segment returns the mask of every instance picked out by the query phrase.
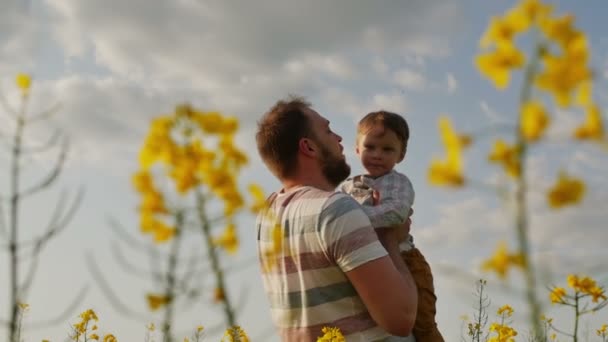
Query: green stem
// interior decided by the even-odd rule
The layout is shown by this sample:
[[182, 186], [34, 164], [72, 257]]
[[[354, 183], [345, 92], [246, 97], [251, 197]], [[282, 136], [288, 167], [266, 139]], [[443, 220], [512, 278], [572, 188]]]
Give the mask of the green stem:
[[175, 291], [176, 283], [176, 276], [179, 250], [182, 236], [183, 214], [179, 211], [175, 216], [176, 223], [175, 227], [176, 231], [172, 241], [171, 249], [168, 257], [167, 280], [166, 288], [164, 296], [169, 300], [164, 312], [164, 319], [162, 324], [163, 338], [163, 342], [170, 342], [173, 340], [172, 333], [172, 322], [174, 318], [175, 299], [176, 295]]
[[[516, 145], [519, 150], [520, 170], [520, 177], [517, 178], [515, 194], [516, 202], [516, 227], [519, 250], [522, 256], [524, 274], [526, 285], [526, 295], [529, 307], [530, 315], [530, 322], [532, 323], [533, 335], [538, 336], [541, 330], [541, 324], [540, 319], [541, 313], [541, 309], [536, 290], [536, 277], [533, 265], [530, 259], [529, 229], [527, 201], [526, 160], [528, 147], [525, 139], [521, 133], [521, 109], [520, 114], [519, 123], [516, 134], [517, 139]], [[519, 104], [520, 109], [524, 104], [530, 100], [532, 93], [532, 86], [538, 67], [542, 46], [538, 43], [535, 53], [526, 68], [524, 75], [524, 79]]]
[[25, 126], [25, 115], [28, 97], [27, 93], [23, 93], [21, 107], [17, 117], [14, 139], [12, 149], [11, 174], [10, 185], [11, 183], [9, 218], [9, 230], [10, 278], [10, 285], [9, 304], [11, 308], [9, 327], [9, 341], [13, 342], [17, 342], [18, 334], [18, 328], [19, 296], [19, 292], [18, 288], [19, 284], [18, 253], [18, 217], [20, 200], [19, 195], [20, 162], [23, 133]]
[[578, 292], [576, 292], [575, 295], [575, 318], [574, 327], [573, 338], [573, 342], [577, 342], [578, 340], [578, 329], [580, 313], [579, 310], [579, 302], [580, 298]]
[[222, 291], [223, 296], [222, 300], [225, 317], [228, 327], [232, 327], [236, 325], [234, 311], [232, 307], [230, 298], [226, 290], [224, 275], [223, 271], [220, 265], [217, 249], [215, 248], [212, 237], [210, 224], [205, 209], [205, 199], [200, 191], [196, 193], [197, 209], [205, 241], [207, 248], [208, 256], [211, 262], [212, 269], [216, 279], [216, 286], [219, 291]]

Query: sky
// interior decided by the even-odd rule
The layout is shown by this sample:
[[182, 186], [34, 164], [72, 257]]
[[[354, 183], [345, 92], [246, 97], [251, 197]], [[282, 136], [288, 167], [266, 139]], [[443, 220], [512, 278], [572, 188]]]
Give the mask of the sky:
[[[131, 0], [0, 0], [0, 93], [11, 105], [19, 102], [13, 79], [18, 72], [28, 72], [33, 78], [31, 110], [34, 114], [58, 102], [60, 108], [49, 123], [30, 126], [25, 137], [34, 145], [43, 144], [57, 128], [69, 136], [70, 148], [67, 162], [55, 187], [25, 202], [21, 212], [22, 239], [28, 239], [42, 232], [61, 193], [72, 196], [82, 187], [85, 196], [71, 224], [45, 247], [28, 301], [31, 307], [24, 319], [26, 341], [63, 339], [79, 312], [91, 307], [98, 312], [101, 330], [114, 333], [120, 341], [143, 341], [146, 322], [160, 322], [161, 315], [147, 311], [144, 294], [155, 290], [150, 280], [122, 268], [119, 256], [143, 270], [150, 268], [136, 245], [121, 238], [107, 221], [118, 220], [137, 241], [148, 242], [137, 228], [137, 197], [129, 179], [137, 167], [137, 154], [152, 118], [171, 112], [176, 104], [187, 102], [203, 110], [217, 110], [240, 119], [240, 130], [235, 142], [247, 152], [251, 161], [239, 180], [243, 188], [255, 181], [269, 193], [280, 186], [260, 161], [253, 144], [256, 121], [275, 102], [291, 93], [305, 96], [341, 136], [353, 174], [363, 172], [354, 152], [355, 123], [371, 110], [385, 109], [403, 114], [412, 132], [406, 159], [396, 168], [410, 177], [417, 192], [412, 232], [417, 245], [430, 262], [435, 278], [439, 327], [448, 342], [461, 340], [461, 315], [473, 316], [475, 280], [481, 277], [488, 280], [488, 290], [492, 299], [491, 314], [502, 304], [513, 303], [516, 322], [525, 326], [526, 308], [519, 296], [523, 277], [515, 270], [504, 283], [491, 274], [480, 272], [479, 266], [501, 239], [514, 246], [512, 202], [498, 198], [490, 186], [510, 184], [499, 168], [487, 164], [493, 125], [514, 124], [521, 74], [515, 74], [510, 88], [499, 92], [477, 72], [473, 62], [481, 36], [491, 17], [502, 13], [515, 2], [468, 0], [371, 2], [362, 0], [307, 1]], [[544, 285], [563, 284], [568, 273], [590, 274], [608, 284], [606, 265], [608, 178], [608, 158], [604, 149], [563, 139], [584, 117], [578, 109], [560, 109], [550, 104], [551, 122], [547, 141], [532, 148], [529, 160], [532, 255]], [[229, 294], [240, 299], [238, 321], [255, 341], [276, 341], [255, 258], [254, 217], [245, 213], [237, 218], [242, 247], [236, 256], [224, 258], [226, 265], [245, 265], [228, 275]], [[432, 187], [426, 180], [430, 160], [443, 154], [436, 120], [443, 114], [450, 116], [458, 131], [474, 133], [474, 143], [465, 156], [466, 175], [478, 185], [455, 190]], [[553, 1], [559, 13], [574, 13], [579, 27], [589, 35], [595, 79], [594, 98], [601, 108], [608, 108], [608, 39], [604, 15], [607, 6], [604, 0], [588, 0], [584, 2]], [[589, 183], [583, 203], [556, 212], [547, 206], [544, 193], [562, 169], [584, 178]], [[221, 309], [211, 301], [210, 278], [201, 280], [209, 293], [194, 299], [179, 314], [177, 331], [183, 336], [199, 324], [211, 327], [222, 323]], [[6, 208], [9, 168], [8, 144], [14, 125], [4, 109], [0, 113], [2, 148], [0, 159], [2, 205]], [[94, 260], [121, 301], [144, 317], [140, 319], [123, 315], [102, 292], [103, 284], [92, 276], [90, 260]], [[38, 179], [52, 166], [57, 151], [32, 156], [25, 163], [24, 183]], [[8, 253], [0, 253], [0, 308], [7, 308]], [[83, 287], [86, 296], [62, 322], [53, 325], [43, 324], [57, 316]], [[608, 312], [598, 312], [582, 326], [590, 334], [608, 319]], [[563, 310], [547, 304], [545, 312], [567, 327], [570, 318]], [[204, 247], [195, 239], [188, 242], [193, 255], [203, 255]], [[2, 309], [0, 320], [6, 320], [8, 309]], [[208, 341], [220, 340], [211, 330]], [[541, 287], [542, 298], [547, 303], [546, 291]]]

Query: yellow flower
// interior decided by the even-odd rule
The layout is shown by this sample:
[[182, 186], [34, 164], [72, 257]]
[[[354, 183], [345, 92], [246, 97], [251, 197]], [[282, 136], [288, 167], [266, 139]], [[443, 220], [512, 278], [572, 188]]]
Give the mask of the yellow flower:
[[223, 337], [222, 338], [221, 342], [249, 342], [249, 339], [247, 335], [243, 329], [239, 326], [232, 326], [234, 327], [229, 327], [225, 332]]
[[507, 244], [503, 241], [498, 244], [496, 249], [492, 257], [484, 261], [482, 265], [482, 270], [487, 271], [492, 271], [496, 272], [500, 279], [505, 279], [510, 268], [514, 266], [523, 267], [523, 256], [519, 253], [509, 253], [507, 249]]
[[233, 254], [238, 250], [239, 242], [238, 238], [236, 234], [236, 228], [233, 223], [229, 223], [220, 237], [216, 238], [214, 242], [217, 246], [224, 248], [228, 253]]
[[197, 176], [197, 164], [192, 160], [185, 159], [180, 161], [179, 164], [173, 166], [172, 170], [170, 171], [169, 175], [174, 181], [176, 188], [177, 192], [183, 195], [193, 188], [199, 184], [199, 180]]
[[18, 303], [19, 308], [23, 311], [27, 311], [29, 308], [30, 307], [29, 304], [23, 303]]
[[507, 305], [505, 305], [501, 307], [497, 310], [498, 315], [503, 315], [503, 312], [508, 317], [512, 316], [512, 315], [514, 311], [511, 306]]
[[154, 311], [169, 303], [170, 303], [171, 299], [167, 296], [155, 294], [147, 294], [146, 298], [148, 303], [149, 308]]
[[527, 18], [529, 22], [537, 22], [541, 20], [550, 15], [553, 9], [551, 5], [545, 4], [537, 0], [522, 0], [516, 9], [522, 12]]
[[602, 326], [596, 332], [598, 336], [605, 336], [608, 328], [608, 325], [606, 324], [602, 324]]
[[195, 119], [194, 119], [198, 124], [202, 131], [206, 133], [213, 134], [221, 133], [224, 130], [223, 119], [222, 115], [218, 112], [209, 112], [205, 113], [201, 112], [196, 112]]
[[346, 341], [340, 329], [336, 327], [323, 327], [322, 330], [323, 336], [317, 338], [317, 342], [342, 342]]
[[560, 44], [563, 48], [567, 48], [570, 42], [582, 34], [574, 27], [574, 15], [566, 15], [558, 18], [551, 18], [547, 17], [540, 21], [540, 27], [542, 32], [550, 39]]
[[516, 146], [512, 146], [508, 145], [505, 141], [501, 139], [497, 139], [494, 144], [493, 148], [488, 157], [488, 161], [497, 163], [503, 166], [507, 174], [515, 178], [519, 177], [521, 173], [520, 148]]
[[540, 138], [546, 129], [550, 121], [542, 105], [536, 101], [529, 101], [522, 106], [520, 130], [523, 137], [529, 141], [535, 141]]
[[593, 104], [588, 107], [585, 120], [583, 124], [576, 128], [574, 135], [575, 138], [581, 140], [587, 139], [594, 140], [601, 140], [604, 135], [604, 129], [603, 125], [600, 111], [598, 105]]
[[464, 185], [464, 178], [458, 164], [460, 164], [452, 162], [435, 159], [431, 162], [428, 173], [428, 179], [431, 184], [441, 186], [449, 186], [458, 187]]
[[557, 209], [565, 206], [579, 203], [582, 200], [586, 190], [585, 183], [581, 180], [577, 178], [571, 177], [562, 171], [555, 185], [548, 191], [547, 197], [550, 207]]
[[143, 194], [143, 198], [142, 203], [140, 209], [143, 212], [164, 214], [169, 213], [165, 205], [163, 197], [161, 193], [157, 191], [153, 190], [154, 191], [147, 192]]
[[104, 342], [118, 342], [118, 341], [115, 336], [111, 334], [108, 334], [104, 336], [103, 341]]
[[493, 17], [486, 31], [480, 41], [481, 47], [486, 48], [493, 44], [500, 45], [504, 44], [511, 45], [513, 44], [513, 40], [517, 34], [523, 32], [528, 28], [529, 24], [528, 18], [523, 14], [525, 13], [515, 10], [511, 10], [503, 17]]
[[576, 102], [580, 105], [587, 108], [592, 105], [592, 82], [590, 81], [584, 81], [586, 82], [582, 82], [578, 89], [577, 95]]
[[97, 334], [93, 333], [94, 334], [89, 335], [89, 338], [93, 340], [99, 340], [99, 336]]
[[196, 328], [197, 333], [199, 333], [203, 332], [204, 328], [204, 326], [200, 325]]
[[264, 209], [266, 206], [266, 197], [262, 188], [257, 184], [253, 184], [253, 183], [248, 186], [248, 189], [253, 199], [253, 203], [250, 208], [253, 213], [257, 213]]
[[603, 288], [598, 286], [595, 286], [591, 288], [586, 292], [592, 297], [592, 302], [597, 303], [600, 299], [603, 300], [607, 300], [608, 298], [605, 294], [605, 292]]
[[482, 54], [477, 57], [476, 62], [478, 68], [482, 74], [492, 81], [498, 89], [503, 89], [508, 86], [510, 79], [510, 73], [511, 69], [520, 68], [525, 64], [525, 56], [512, 45], [502, 45], [498, 45], [494, 51]]
[[96, 314], [93, 309], [89, 309], [81, 313], [79, 317], [81, 317], [82, 321], [86, 323], [87, 322], [90, 320], [98, 321], [98, 318]]
[[29, 90], [31, 86], [31, 79], [30, 75], [22, 73], [18, 73], [15, 79], [16, 86], [23, 92], [21, 93], [26, 94]]
[[151, 232], [154, 234], [154, 241], [158, 243], [163, 243], [168, 241], [176, 234], [177, 230], [176, 228], [169, 226], [165, 224], [161, 221], [157, 221], [157, 223], [154, 228], [155, 229]]
[[467, 135], [462, 135], [455, 132], [448, 117], [440, 116], [438, 123], [442, 142], [446, 151], [446, 159], [442, 160], [434, 159], [431, 163], [428, 173], [428, 179], [431, 184], [437, 185], [454, 186], [456, 187], [464, 185], [464, 178], [462, 174], [462, 150], [471, 143], [471, 137]]
[[564, 288], [560, 287], [556, 287], [551, 291], [550, 295], [550, 299], [552, 303], [561, 303], [563, 302], [563, 298], [566, 294], [566, 292]]
[[592, 73], [584, 61], [578, 56], [567, 54], [558, 57], [547, 55], [543, 57], [545, 68], [536, 78], [535, 83], [539, 89], [549, 92], [553, 95], [558, 105], [562, 107], [568, 107], [571, 102], [571, 93], [581, 85], [591, 80]]
[[517, 331], [511, 327], [503, 324], [495, 323], [490, 324], [490, 332], [494, 332], [498, 335], [491, 338], [487, 341], [502, 342], [512, 342], [514, 341], [513, 337], [517, 336]]
[[156, 327], [154, 323], [149, 323], [146, 327], [147, 330], [151, 332], [155, 331]]
[[141, 193], [153, 192], [154, 190], [153, 178], [149, 171], [145, 170], [141, 170], [132, 176], [132, 181], [134, 185], [135, 189]]

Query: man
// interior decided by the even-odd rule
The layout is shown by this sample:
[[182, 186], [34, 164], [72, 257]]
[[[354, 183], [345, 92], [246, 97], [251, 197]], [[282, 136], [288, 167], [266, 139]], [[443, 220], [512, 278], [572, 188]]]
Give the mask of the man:
[[344, 158], [341, 137], [332, 131], [327, 120], [316, 112], [303, 99], [291, 98], [277, 103], [266, 113], [258, 124], [256, 139], [259, 153], [268, 168], [282, 183], [283, 189], [269, 197], [267, 209], [259, 215], [256, 223], [258, 236], [258, 252], [262, 268], [262, 276], [271, 307], [271, 314], [283, 341], [315, 341], [324, 326], [339, 328], [349, 342], [385, 341], [390, 335], [405, 336], [410, 334], [416, 316], [417, 296], [415, 285], [400, 256], [394, 229], [381, 229], [374, 231], [369, 220], [357, 202], [349, 196], [335, 191], [336, 186], [350, 175], [350, 168]]

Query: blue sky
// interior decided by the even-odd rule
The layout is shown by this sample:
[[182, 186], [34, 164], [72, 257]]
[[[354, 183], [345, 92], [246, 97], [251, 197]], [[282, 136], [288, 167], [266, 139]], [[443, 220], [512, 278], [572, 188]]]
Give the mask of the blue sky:
[[[187, 101], [200, 108], [239, 116], [242, 125], [236, 142], [250, 153], [251, 163], [241, 179], [243, 185], [257, 181], [269, 192], [279, 187], [251, 148], [256, 120], [274, 102], [290, 93], [306, 96], [344, 139], [343, 143], [354, 173], [362, 172], [353, 148], [356, 121], [369, 111], [382, 108], [404, 114], [412, 130], [407, 158], [397, 169], [409, 175], [417, 191], [413, 231], [416, 242], [433, 267], [438, 296], [438, 321], [447, 341], [460, 341], [460, 315], [472, 316], [473, 290], [481, 260], [490, 254], [498, 240], [513, 241], [511, 202], [498, 200], [492, 192], [470, 187], [456, 191], [433, 188], [426, 183], [427, 167], [433, 156], [440, 156], [441, 148], [436, 126], [438, 115], [448, 113], [458, 131], [479, 132], [496, 123], [514, 123], [520, 75], [515, 75], [511, 88], [499, 93], [477, 71], [472, 63], [479, 39], [492, 15], [498, 15], [515, 3], [510, 1], [346, 1], [237, 1], [229, 3], [217, 0], [148, 1], [4, 0], [0, 18], [0, 92], [14, 104], [18, 96], [12, 84], [15, 73], [28, 72], [34, 76], [33, 111], [58, 101], [62, 107], [49, 126], [33, 126], [28, 136], [34, 143], [45, 140], [52, 128], [60, 127], [71, 137], [70, 159], [57, 186], [49, 193], [27, 202], [22, 213], [24, 239], [41, 231], [59, 192], [84, 186], [86, 197], [71, 226], [45, 249], [30, 299], [31, 309], [26, 318], [26, 326], [52, 318], [82, 285], [90, 288], [78, 312], [92, 306], [99, 313], [102, 328], [114, 332], [121, 341], [142, 341], [145, 323], [120, 315], [110, 304], [88, 272], [84, 254], [93, 255], [124, 301], [141, 313], [146, 311], [143, 293], [155, 290], [149, 283], [119, 269], [112, 246], [119, 240], [106, 222], [110, 215], [124, 224], [137, 237], [136, 197], [129, 180], [136, 168], [137, 152], [151, 117], [170, 112], [175, 104]], [[567, 273], [586, 272], [608, 282], [604, 261], [608, 255], [605, 250], [608, 189], [606, 152], [594, 147], [557, 140], [534, 148], [530, 159], [532, 224], [531, 236], [538, 265], [542, 265], [545, 283], [560, 283]], [[605, 21], [606, 3], [601, 0], [588, 0], [584, 2], [554, 1], [560, 13], [570, 12], [577, 16], [577, 25], [589, 35], [592, 51], [592, 66], [596, 73], [595, 98], [602, 109], [608, 106], [608, 44]], [[238, 321], [253, 336], [269, 336], [269, 313], [255, 262], [241, 273], [230, 275], [230, 290], [235, 296], [247, 288], [247, 296]], [[546, 207], [542, 190], [551, 185], [561, 167], [589, 180], [588, 194], [580, 206], [555, 212]], [[506, 180], [498, 168], [487, 166], [486, 157], [492, 140], [481, 137], [466, 154], [466, 173], [480, 183], [501, 184]], [[221, 321], [221, 311], [210, 303], [211, 292], [180, 316], [178, 331], [187, 331], [200, 323], [210, 326]], [[505, 294], [519, 290], [522, 278], [516, 273], [504, 284], [487, 274], [494, 305], [514, 303], [517, 322], [525, 322], [525, 308], [517, 298]], [[561, 137], [583, 120], [581, 111], [551, 108], [551, 137]], [[231, 262], [247, 262], [254, 257], [253, 217], [244, 214], [238, 219], [243, 248]], [[27, 341], [62, 338], [68, 330], [67, 324], [26, 330]], [[31, 158], [25, 181], [34, 180], [52, 161], [53, 154]], [[136, 250], [123, 245], [123, 253], [136, 264], [148, 265]], [[590, 322], [589, 330], [608, 321], [608, 314], [600, 311]], [[10, 136], [12, 125], [2, 110], [0, 132]], [[8, 176], [8, 152], [0, 154], [0, 170]], [[0, 274], [7, 274], [7, 253], [0, 256]], [[6, 307], [8, 291], [1, 291], [0, 307]], [[9, 178], [3, 175], [0, 190], [5, 195]], [[554, 307], [547, 312], [567, 321]], [[189, 245], [194, 252], [201, 248], [196, 239]], [[159, 321], [160, 315], [148, 314], [148, 321]]]

